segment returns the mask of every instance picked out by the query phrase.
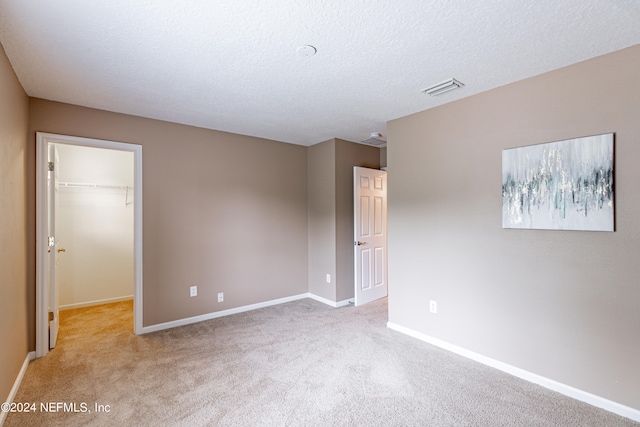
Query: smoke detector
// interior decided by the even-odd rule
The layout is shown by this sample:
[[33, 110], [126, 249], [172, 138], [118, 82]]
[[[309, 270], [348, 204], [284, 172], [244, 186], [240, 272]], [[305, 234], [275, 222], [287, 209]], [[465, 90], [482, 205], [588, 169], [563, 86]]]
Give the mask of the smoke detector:
[[377, 146], [382, 145], [387, 143], [388, 142], [384, 139], [382, 134], [377, 132], [372, 132], [374, 133], [371, 133], [369, 138], [361, 141], [362, 143]]
[[312, 56], [316, 54], [317, 50], [314, 46], [308, 45], [304, 45], [299, 47], [296, 49], [298, 55], [303, 57], [307, 57]]

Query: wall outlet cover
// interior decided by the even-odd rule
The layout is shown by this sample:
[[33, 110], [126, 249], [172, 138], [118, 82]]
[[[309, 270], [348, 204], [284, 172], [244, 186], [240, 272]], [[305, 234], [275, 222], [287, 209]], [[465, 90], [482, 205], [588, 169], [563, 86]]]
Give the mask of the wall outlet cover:
[[432, 300], [430, 300], [429, 303], [429, 309], [431, 313], [436, 314], [437, 314], [437, 302]]

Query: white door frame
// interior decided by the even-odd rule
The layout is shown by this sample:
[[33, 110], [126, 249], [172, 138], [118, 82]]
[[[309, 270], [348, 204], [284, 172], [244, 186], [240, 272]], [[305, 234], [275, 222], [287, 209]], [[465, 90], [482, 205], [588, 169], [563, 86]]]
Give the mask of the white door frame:
[[48, 310], [49, 300], [47, 274], [47, 251], [48, 247], [47, 212], [46, 200], [47, 180], [47, 148], [49, 143], [63, 144], [125, 151], [134, 153], [134, 296], [134, 331], [136, 335], [142, 333], [143, 294], [142, 269], [142, 145], [37, 132], [36, 137], [36, 353], [35, 358], [45, 356], [49, 352]]

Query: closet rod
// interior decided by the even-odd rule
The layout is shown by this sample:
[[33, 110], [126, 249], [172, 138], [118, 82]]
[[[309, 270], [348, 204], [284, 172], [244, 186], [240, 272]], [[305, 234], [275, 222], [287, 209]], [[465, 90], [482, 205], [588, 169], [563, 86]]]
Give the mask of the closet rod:
[[133, 186], [117, 185], [94, 184], [90, 183], [85, 183], [63, 182], [57, 182], [58, 187], [75, 188], [85, 188], [108, 189], [116, 189], [129, 190], [133, 189]]

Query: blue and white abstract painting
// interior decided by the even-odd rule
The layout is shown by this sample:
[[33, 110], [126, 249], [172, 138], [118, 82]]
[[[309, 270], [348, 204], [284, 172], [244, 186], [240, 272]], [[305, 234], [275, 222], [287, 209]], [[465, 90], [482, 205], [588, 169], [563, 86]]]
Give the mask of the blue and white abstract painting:
[[524, 147], [502, 150], [502, 218], [503, 228], [608, 231], [614, 231], [614, 135], [606, 134]]

